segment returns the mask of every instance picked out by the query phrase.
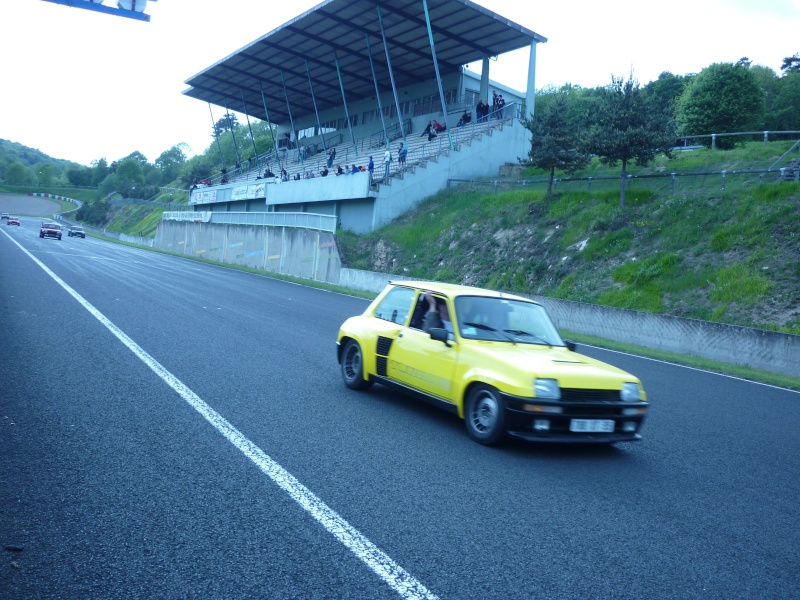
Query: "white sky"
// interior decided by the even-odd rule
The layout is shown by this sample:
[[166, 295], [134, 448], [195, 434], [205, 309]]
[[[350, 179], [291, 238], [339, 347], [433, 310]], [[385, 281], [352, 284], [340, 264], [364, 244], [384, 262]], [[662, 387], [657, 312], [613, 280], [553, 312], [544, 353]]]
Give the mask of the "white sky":
[[[86, 164], [104, 156], [110, 163], [138, 149], [151, 161], [175, 144], [185, 141], [197, 154], [210, 144], [211, 117], [206, 103], [182, 96], [185, 80], [317, 4], [318, 0], [275, 1], [271, 0], [161, 0], [147, 3], [149, 23], [73, 8], [39, 0], [0, 0], [0, 52], [4, 85], [0, 97], [0, 138], [38, 149], [50, 156]], [[625, 77], [630, 71], [644, 85], [665, 70], [677, 75], [695, 73], [715, 62], [735, 62], [746, 55], [755, 63], [779, 70], [783, 58], [800, 51], [800, 0], [673, 0], [666, 2], [631, 0], [474, 0], [481, 5], [549, 39], [537, 47], [536, 87], [569, 83], [587, 87], [609, 84], [612, 74]], [[521, 91], [526, 88], [529, 48], [490, 61], [490, 78]], [[215, 121], [224, 111], [214, 106]], [[480, 63], [469, 68], [480, 71]]]

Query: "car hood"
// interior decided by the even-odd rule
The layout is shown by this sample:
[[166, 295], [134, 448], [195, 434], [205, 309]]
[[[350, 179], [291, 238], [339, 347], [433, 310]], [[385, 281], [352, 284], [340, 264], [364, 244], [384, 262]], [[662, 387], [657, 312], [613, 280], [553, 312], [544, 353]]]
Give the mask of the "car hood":
[[569, 351], [566, 347], [526, 344], [518, 344], [491, 342], [477, 342], [475, 350], [485, 355], [486, 362], [501, 361], [510, 368], [542, 378], [550, 378], [558, 380], [560, 386], [565, 388], [620, 389], [624, 382], [639, 382], [638, 378], [616, 367], [576, 352]]

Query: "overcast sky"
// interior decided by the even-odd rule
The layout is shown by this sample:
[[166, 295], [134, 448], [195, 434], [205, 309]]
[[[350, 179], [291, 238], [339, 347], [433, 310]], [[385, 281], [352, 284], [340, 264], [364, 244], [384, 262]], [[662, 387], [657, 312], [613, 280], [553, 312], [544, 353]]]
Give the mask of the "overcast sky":
[[[0, 94], [0, 138], [38, 149], [50, 156], [86, 164], [103, 156], [110, 162], [140, 150], [151, 162], [176, 143], [186, 142], [193, 154], [202, 152], [210, 143], [211, 117], [206, 103], [183, 96], [185, 80], [319, 3], [315, 0], [281, 2], [274, 0], [162, 0], [148, 2], [149, 23], [73, 8], [39, 0], [0, 0], [0, 50], [3, 84]], [[743, 57], [778, 71], [783, 58], [800, 52], [800, 0], [671, 0], [665, 3], [636, 0], [474, 0], [481, 5], [549, 39], [537, 48], [536, 88], [567, 83], [588, 87], [610, 84], [611, 75], [626, 76], [630, 71], [644, 85], [665, 70], [677, 75], [696, 73], [714, 62], [734, 62]], [[490, 62], [490, 77], [520, 91], [526, 89], [528, 48]], [[214, 119], [219, 119], [224, 112], [214, 106]]]

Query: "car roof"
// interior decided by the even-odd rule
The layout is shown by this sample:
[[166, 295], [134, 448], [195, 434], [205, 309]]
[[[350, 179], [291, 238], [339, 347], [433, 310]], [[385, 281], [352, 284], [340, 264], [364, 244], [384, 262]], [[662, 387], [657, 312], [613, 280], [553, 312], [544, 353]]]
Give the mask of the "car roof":
[[535, 303], [535, 301], [524, 297], [497, 291], [465, 285], [419, 280], [399, 280], [397, 281], [391, 281], [389, 285], [423, 289], [446, 296], [452, 297], [465, 295], [474, 296], [481, 296], [497, 298], [512, 299]]

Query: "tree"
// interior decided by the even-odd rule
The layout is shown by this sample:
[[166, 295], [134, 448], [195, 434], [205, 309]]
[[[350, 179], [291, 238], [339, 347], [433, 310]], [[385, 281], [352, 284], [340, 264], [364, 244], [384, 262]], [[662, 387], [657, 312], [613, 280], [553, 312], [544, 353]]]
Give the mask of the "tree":
[[66, 174], [67, 178], [71, 184], [77, 187], [90, 187], [92, 180], [92, 172], [89, 168], [78, 165], [73, 165], [67, 169]]
[[186, 144], [178, 144], [165, 151], [156, 159], [154, 164], [156, 168], [160, 173], [162, 183], [167, 183], [172, 181], [177, 178], [181, 168], [186, 160], [186, 155], [182, 147]]
[[784, 58], [782, 63], [781, 70], [785, 75], [791, 72], [800, 72], [800, 53], [795, 53], [793, 56]]
[[109, 168], [105, 158], [101, 158], [95, 161], [92, 161], [92, 174], [91, 185], [97, 187], [103, 181], [109, 173]]
[[660, 74], [658, 78], [644, 86], [645, 91], [649, 97], [654, 110], [674, 116], [677, 102], [689, 81], [691, 81], [692, 76], [677, 76], [665, 71]]
[[36, 173], [38, 178], [38, 182], [40, 186], [47, 186], [51, 185], [53, 179], [54, 173], [54, 168], [53, 164], [49, 163], [39, 163], [36, 168]]
[[531, 148], [529, 155], [532, 164], [536, 167], [549, 170], [548, 195], [552, 194], [552, 187], [556, 169], [572, 174], [587, 165], [590, 159], [588, 154], [581, 150], [577, 124], [569, 116], [570, 106], [568, 89], [555, 91], [549, 101], [541, 102], [542, 106], [537, 108], [532, 120], [525, 120], [524, 125], [532, 132]]
[[144, 174], [142, 165], [137, 158], [129, 156], [121, 161], [117, 167], [115, 177], [115, 189], [125, 196], [131, 197], [136, 195], [135, 189], [137, 186], [141, 188], [144, 183]]
[[[750, 68], [741, 64], [736, 65], [729, 63], [715, 63], [702, 70], [686, 89], [679, 102], [677, 114], [679, 130], [682, 135], [705, 135], [713, 133], [731, 133], [755, 130], [763, 127], [765, 108], [764, 92], [759, 84], [756, 76]], [[716, 141], [719, 148], [731, 148], [735, 143], [735, 138], [727, 137]]]
[[212, 136], [216, 138], [220, 136], [224, 133], [233, 129], [239, 126], [238, 119], [234, 113], [230, 113], [220, 119], [214, 124], [213, 129]]
[[646, 94], [641, 90], [638, 82], [631, 73], [627, 81], [613, 76], [611, 85], [603, 89], [597, 108], [595, 120], [586, 137], [585, 146], [588, 151], [598, 155], [602, 163], [612, 166], [620, 162], [622, 166], [620, 196], [620, 205], [625, 206], [625, 191], [628, 164], [634, 160], [636, 165], [646, 166], [660, 151], [670, 157], [675, 138], [673, 123], [669, 115], [653, 110]]
[[22, 163], [17, 161], [9, 165], [5, 172], [4, 180], [11, 185], [22, 185], [25, 183], [27, 176], [27, 168]]
[[800, 70], [797, 71], [787, 71], [785, 75], [778, 80], [779, 84], [779, 89], [774, 101], [773, 109], [774, 129], [788, 131], [800, 129]]

